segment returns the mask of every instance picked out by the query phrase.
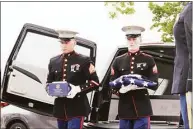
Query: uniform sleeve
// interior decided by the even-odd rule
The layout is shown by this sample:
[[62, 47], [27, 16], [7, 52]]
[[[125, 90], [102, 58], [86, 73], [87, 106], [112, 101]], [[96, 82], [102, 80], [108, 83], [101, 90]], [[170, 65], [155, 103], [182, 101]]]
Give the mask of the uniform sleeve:
[[192, 91], [192, 8], [191, 11], [190, 9], [184, 17], [184, 21], [185, 33], [187, 44], [187, 46], [189, 55], [188, 59], [189, 57], [189, 69], [188, 74], [187, 85], [187, 89], [188, 91]]
[[[110, 81], [112, 81], [118, 78], [120, 75], [118, 69], [117, 60], [116, 58], [112, 64], [111, 68]], [[117, 94], [115, 95], [119, 96], [119, 92], [118, 92], [120, 88], [119, 88], [113, 87], [115, 88], [110, 88], [113, 94]]]
[[99, 88], [99, 79], [97, 74], [93, 63], [90, 58], [88, 58], [84, 66], [83, 65], [83, 70], [87, 78], [87, 80], [85, 84], [81, 85], [80, 84], [81, 92], [79, 93], [83, 94], [81, 93], [85, 94], [94, 90], [95, 90]]
[[149, 80], [157, 83], [157, 86], [153, 87], [152, 87], [149, 89], [156, 90], [158, 88], [158, 71], [157, 66], [152, 56], [150, 63], [149, 74], [148, 78], [147, 76], [148, 80]]
[[51, 59], [48, 65], [48, 70], [47, 79], [46, 83], [52, 83], [54, 80], [54, 76], [52, 72], [51, 71], [52, 68], [51, 63]]

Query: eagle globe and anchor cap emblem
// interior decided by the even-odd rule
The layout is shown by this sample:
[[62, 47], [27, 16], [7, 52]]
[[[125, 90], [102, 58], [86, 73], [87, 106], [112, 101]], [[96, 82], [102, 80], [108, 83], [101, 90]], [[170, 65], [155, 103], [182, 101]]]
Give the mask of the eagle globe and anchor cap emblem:
[[57, 84], [56, 87], [56, 89], [60, 89], [60, 84]]

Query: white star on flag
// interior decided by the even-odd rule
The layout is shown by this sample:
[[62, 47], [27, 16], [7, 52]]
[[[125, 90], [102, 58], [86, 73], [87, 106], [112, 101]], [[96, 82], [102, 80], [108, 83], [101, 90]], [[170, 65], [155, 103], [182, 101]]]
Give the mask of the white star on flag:
[[134, 84], [135, 83], [135, 79], [131, 78], [130, 80], [131, 81], [129, 82]]
[[121, 78], [119, 82], [123, 84], [123, 82]]
[[114, 86], [117, 84], [115, 83], [117, 82], [113, 81]]
[[148, 82], [145, 82], [144, 80], [143, 85], [144, 87], [148, 87]]

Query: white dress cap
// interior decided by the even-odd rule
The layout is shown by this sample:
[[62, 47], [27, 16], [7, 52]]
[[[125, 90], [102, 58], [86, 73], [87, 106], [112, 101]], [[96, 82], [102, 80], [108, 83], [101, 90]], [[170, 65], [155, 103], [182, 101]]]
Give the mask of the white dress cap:
[[141, 34], [141, 32], [145, 31], [145, 28], [138, 26], [125, 26], [122, 28], [122, 32], [123, 30], [126, 34], [127, 35], [136, 35]]
[[78, 33], [78, 32], [66, 30], [57, 30], [55, 31], [59, 34], [59, 38], [75, 38]]

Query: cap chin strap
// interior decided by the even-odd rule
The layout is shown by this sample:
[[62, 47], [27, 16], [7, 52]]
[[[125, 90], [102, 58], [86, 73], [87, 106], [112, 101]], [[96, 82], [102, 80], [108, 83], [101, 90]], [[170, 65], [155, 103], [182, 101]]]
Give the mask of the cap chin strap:
[[126, 37], [129, 38], [137, 38], [141, 36], [141, 34], [127, 34]]
[[60, 38], [58, 39], [65, 40], [76, 39], [73, 37], [69, 37], [67, 38]]

